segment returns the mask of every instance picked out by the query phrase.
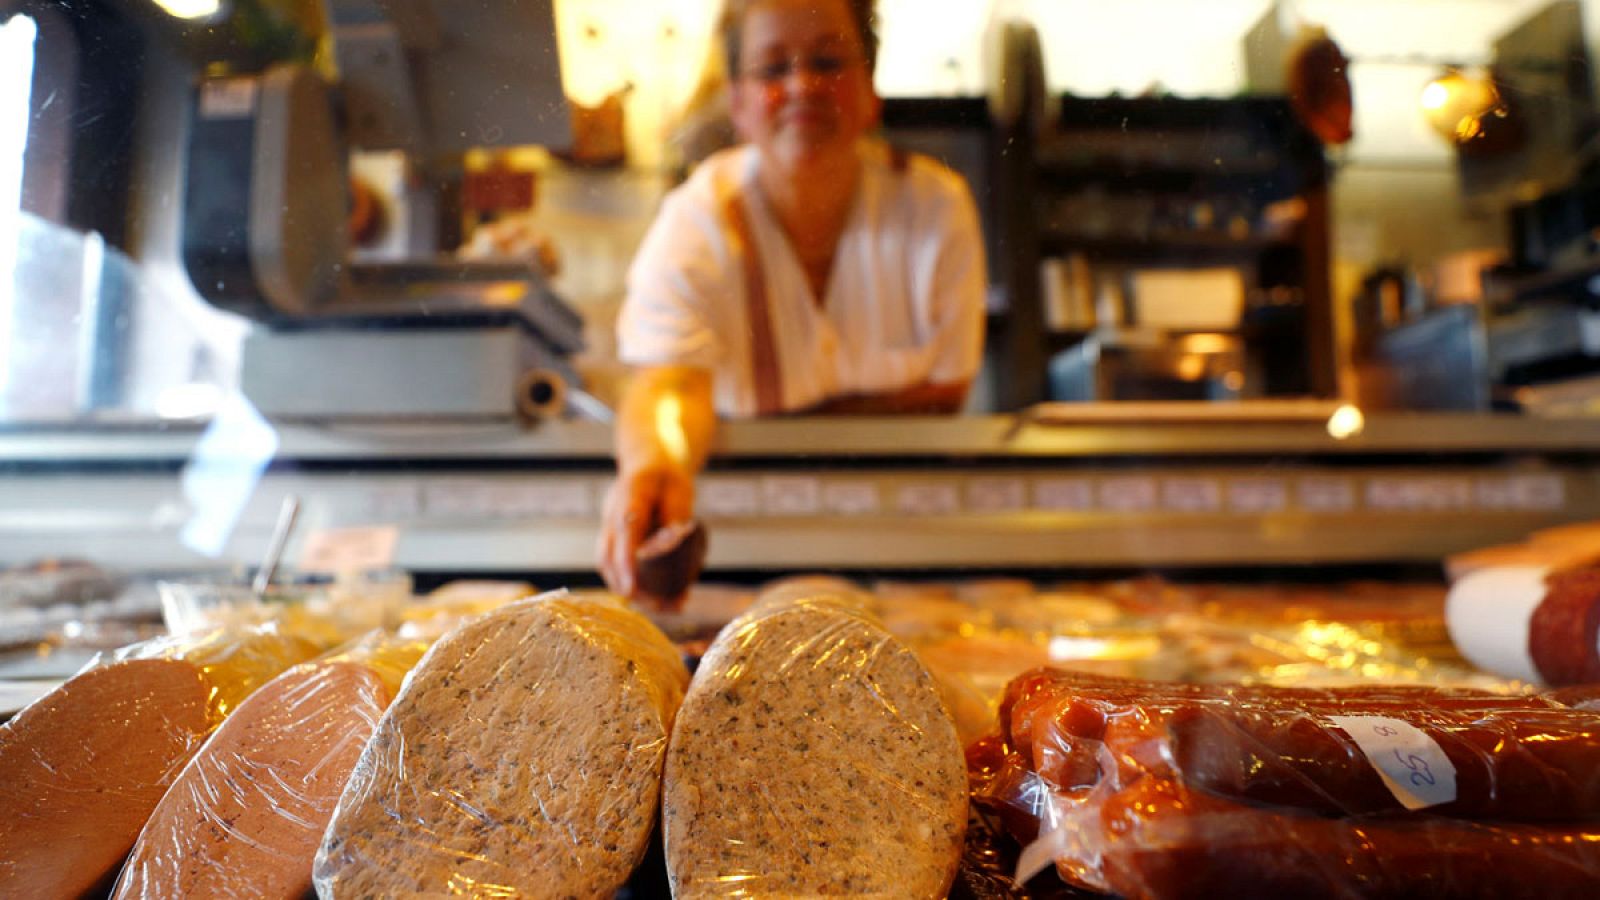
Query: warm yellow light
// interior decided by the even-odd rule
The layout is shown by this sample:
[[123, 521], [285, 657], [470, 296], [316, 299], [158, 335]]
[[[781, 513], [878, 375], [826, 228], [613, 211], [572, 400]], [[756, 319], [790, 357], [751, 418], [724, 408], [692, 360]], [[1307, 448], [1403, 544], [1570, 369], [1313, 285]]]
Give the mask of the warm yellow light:
[[655, 425], [659, 444], [675, 464], [686, 465], [689, 458], [688, 441], [683, 423], [683, 409], [681, 397], [675, 393], [667, 393], [658, 400], [655, 410]]
[[1349, 405], [1342, 405], [1335, 410], [1328, 420], [1326, 426], [1328, 434], [1336, 440], [1344, 440], [1360, 434], [1364, 429], [1364, 417], [1362, 413], [1357, 407]]
[[1429, 83], [1424, 89], [1421, 95], [1420, 102], [1424, 110], [1431, 111], [1442, 109], [1449, 100], [1450, 91], [1444, 84], [1437, 80]]
[[218, 13], [221, 7], [220, 0], [155, 0], [168, 14], [183, 19], [199, 19], [208, 18]]
[[1493, 83], [1485, 73], [1469, 74], [1457, 68], [1451, 68], [1427, 84], [1421, 92], [1419, 103], [1429, 124], [1440, 136], [1458, 143], [1473, 139], [1480, 129], [1479, 120], [1500, 105], [1500, 97]]

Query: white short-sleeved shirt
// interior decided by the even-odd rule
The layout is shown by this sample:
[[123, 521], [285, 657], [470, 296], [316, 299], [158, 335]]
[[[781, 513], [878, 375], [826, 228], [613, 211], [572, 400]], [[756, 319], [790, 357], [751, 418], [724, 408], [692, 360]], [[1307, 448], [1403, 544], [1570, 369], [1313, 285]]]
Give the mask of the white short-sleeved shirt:
[[722, 416], [755, 416], [757, 405], [742, 265], [722, 205], [732, 188], [742, 202], [761, 264], [785, 411], [801, 410], [838, 395], [888, 393], [924, 382], [943, 384], [970, 381], [978, 369], [982, 352], [986, 274], [980, 228], [970, 192], [961, 176], [928, 158], [912, 155], [901, 170], [892, 165], [888, 147], [879, 140], [862, 141], [863, 170], [858, 194], [836, 249], [825, 302], [817, 305], [802, 265], [755, 183], [759, 155], [748, 145], [721, 152], [705, 160], [685, 183], [668, 193], [632, 264], [618, 327], [619, 356], [631, 365], [694, 365], [712, 371], [715, 408]]

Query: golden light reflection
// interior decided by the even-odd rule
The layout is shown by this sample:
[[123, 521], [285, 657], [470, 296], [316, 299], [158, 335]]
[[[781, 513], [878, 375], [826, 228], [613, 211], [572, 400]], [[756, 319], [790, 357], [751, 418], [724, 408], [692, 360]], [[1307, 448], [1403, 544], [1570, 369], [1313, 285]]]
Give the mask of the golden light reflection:
[[655, 426], [659, 445], [668, 455], [673, 462], [680, 465], [687, 465], [689, 458], [689, 445], [683, 422], [683, 406], [681, 398], [678, 394], [669, 392], [660, 397], [655, 407]]
[[1345, 440], [1361, 434], [1365, 427], [1364, 416], [1359, 408], [1346, 404], [1337, 408], [1329, 418], [1326, 424], [1327, 433], [1336, 440]]

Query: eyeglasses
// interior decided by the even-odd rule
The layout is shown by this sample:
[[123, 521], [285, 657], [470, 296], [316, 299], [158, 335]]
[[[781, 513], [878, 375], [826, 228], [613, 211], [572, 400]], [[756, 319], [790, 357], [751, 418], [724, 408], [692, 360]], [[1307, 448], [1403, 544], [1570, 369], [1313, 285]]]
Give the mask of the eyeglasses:
[[802, 71], [821, 79], [835, 79], [840, 77], [849, 69], [863, 60], [859, 54], [844, 52], [819, 52], [768, 61], [744, 70], [742, 76], [765, 85], [773, 85], [786, 80], [796, 71]]

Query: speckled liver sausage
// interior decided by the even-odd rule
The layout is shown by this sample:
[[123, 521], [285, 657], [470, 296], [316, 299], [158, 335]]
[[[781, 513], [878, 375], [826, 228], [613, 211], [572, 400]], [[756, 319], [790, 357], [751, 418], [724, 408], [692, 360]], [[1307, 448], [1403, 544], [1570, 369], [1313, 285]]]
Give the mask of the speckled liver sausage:
[[960, 860], [967, 813], [967, 786], [961, 745], [932, 678], [914, 655], [872, 620], [841, 602], [805, 600], [764, 605], [726, 627], [702, 661], [675, 727], [664, 783], [664, 840], [673, 893], [676, 898], [853, 896], [912, 899], [945, 897]]
[[659, 803], [661, 769], [666, 740], [689, 677], [673, 645], [644, 617], [601, 601], [543, 599], [519, 602], [469, 622], [437, 642], [412, 673], [365, 749], [324, 837], [314, 868], [316, 890], [323, 898], [427, 896], [610, 898], [644, 854]]
[[247, 699], [204, 745], [178, 777], [145, 826], [115, 889], [118, 900], [188, 897], [275, 898], [297, 900], [312, 891], [312, 860], [329, 819], [362, 749], [393, 694], [377, 671], [357, 662], [339, 661], [301, 665], [273, 680]]

